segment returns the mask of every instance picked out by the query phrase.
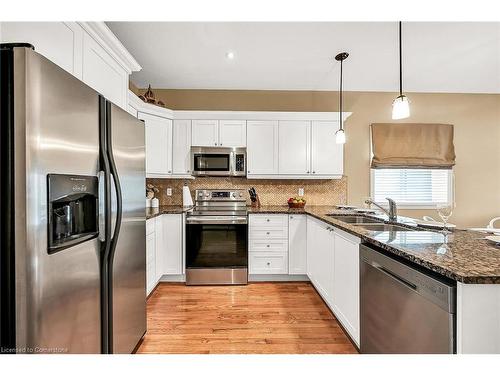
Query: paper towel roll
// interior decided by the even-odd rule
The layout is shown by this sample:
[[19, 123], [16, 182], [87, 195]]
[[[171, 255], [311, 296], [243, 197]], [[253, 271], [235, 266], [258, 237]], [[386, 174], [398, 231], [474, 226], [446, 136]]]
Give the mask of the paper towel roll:
[[183, 206], [186, 207], [192, 207], [193, 205], [193, 201], [191, 195], [190, 190], [188, 186], [183, 186]]

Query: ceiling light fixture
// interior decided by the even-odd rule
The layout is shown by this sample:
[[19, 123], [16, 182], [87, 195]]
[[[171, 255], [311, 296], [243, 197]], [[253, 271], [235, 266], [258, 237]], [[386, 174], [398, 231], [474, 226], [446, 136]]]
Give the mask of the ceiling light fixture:
[[231, 51], [228, 51], [226, 54], [226, 58], [230, 60], [233, 60], [235, 57], [235, 53]]
[[336, 138], [336, 144], [345, 144], [346, 138], [344, 129], [343, 124], [343, 61], [350, 55], [346, 52], [343, 52], [336, 55], [335, 58], [336, 61], [340, 61], [340, 78], [339, 101], [339, 122], [340, 126], [336, 133], [335, 132]]
[[403, 94], [402, 73], [402, 23], [400, 20], [399, 25], [399, 96], [394, 99], [392, 106], [392, 119], [396, 120], [401, 119], [408, 118], [410, 115], [409, 99]]

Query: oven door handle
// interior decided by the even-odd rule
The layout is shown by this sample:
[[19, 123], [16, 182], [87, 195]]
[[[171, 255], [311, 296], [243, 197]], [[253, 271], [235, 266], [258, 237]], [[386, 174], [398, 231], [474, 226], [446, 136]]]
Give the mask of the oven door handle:
[[247, 224], [247, 217], [240, 217], [220, 216], [214, 216], [210, 217], [186, 217], [186, 224]]

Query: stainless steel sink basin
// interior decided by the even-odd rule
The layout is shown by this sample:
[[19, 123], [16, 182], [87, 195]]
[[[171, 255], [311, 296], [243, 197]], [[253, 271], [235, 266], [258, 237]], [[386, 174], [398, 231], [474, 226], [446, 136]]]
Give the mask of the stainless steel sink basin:
[[366, 223], [364, 224], [356, 224], [357, 227], [363, 228], [367, 230], [374, 231], [412, 231], [417, 230], [397, 225], [392, 224], [380, 223]]
[[382, 224], [382, 221], [377, 219], [362, 216], [352, 215], [346, 216], [348, 215], [341, 215], [330, 214], [326, 215], [334, 218], [336, 218], [335, 219], [346, 223], [353, 224], [358, 225], [356, 224], [371, 223], [378, 223]]

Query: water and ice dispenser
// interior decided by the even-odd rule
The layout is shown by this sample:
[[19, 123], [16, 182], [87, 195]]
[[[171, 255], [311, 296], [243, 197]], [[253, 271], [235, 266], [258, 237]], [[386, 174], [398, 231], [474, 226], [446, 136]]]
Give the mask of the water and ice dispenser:
[[55, 174], [47, 174], [48, 194], [48, 252], [53, 253], [75, 245], [93, 238], [97, 237], [99, 229], [98, 222], [99, 213], [98, 196], [98, 179], [94, 176], [68, 175]]

